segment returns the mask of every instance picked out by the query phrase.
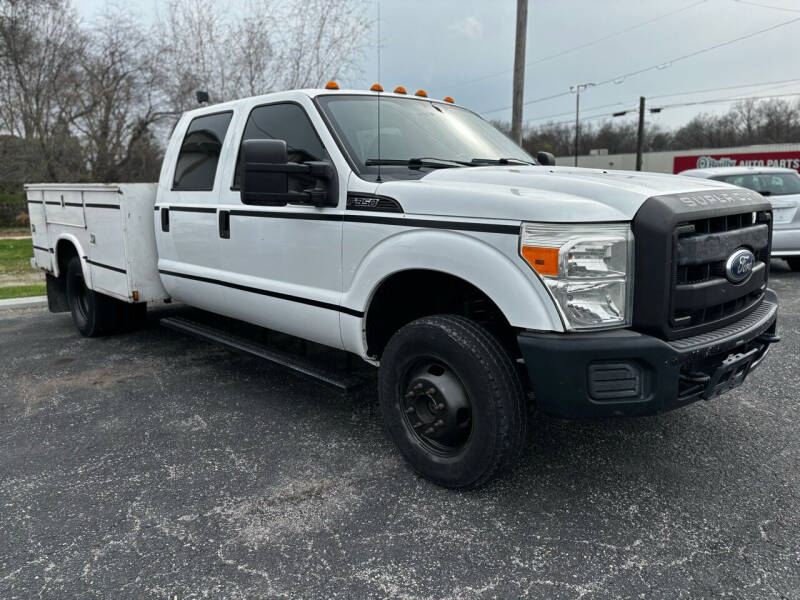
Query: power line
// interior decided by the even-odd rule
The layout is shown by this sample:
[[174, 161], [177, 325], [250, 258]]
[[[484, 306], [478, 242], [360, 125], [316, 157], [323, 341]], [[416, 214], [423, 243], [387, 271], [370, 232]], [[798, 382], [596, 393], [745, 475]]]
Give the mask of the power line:
[[604, 85], [610, 83], [621, 83], [629, 77], [644, 73], [645, 72], [658, 69], [661, 70], [670, 66], [676, 63], [732, 44], [794, 23], [800, 21], [800, 16], [792, 19], [749, 33], [727, 41], [723, 42], [683, 55], [671, 60], [607, 79], [597, 83], [596, 85]]
[[[628, 78], [653, 70], [662, 70], [678, 62], [739, 42], [800, 21], [800, 16], [762, 29], [689, 53], [680, 56], [673, 59], [603, 80], [599, 82], [595, 83], [595, 87], [611, 83], [620, 84]], [[562, 93], [527, 101], [524, 105], [532, 104], [563, 96], [572, 93], [568, 91]], [[483, 111], [479, 111], [483, 114], [487, 114], [509, 109], [511, 107], [507, 106], [505, 107]]]
[[732, 0], [735, 2], [763, 8], [782, 11], [789, 12], [800, 13], [800, 9], [794, 9], [763, 4], [746, 0]]
[[678, 96], [710, 92], [753, 87], [768, 86], [776, 84], [792, 83], [800, 81], [800, 78], [795, 79], [781, 80], [757, 83], [732, 86], [728, 86], [683, 92], [672, 93], [653, 96], [648, 96], [648, 99], [655, 99]]
[[[703, 93], [753, 87], [767, 86], [771, 86], [775, 84], [787, 84], [800, 82], [800, 78], [783, 80], [728, 86], [681, 92], [651, 96], [647, 96], [648, 100], [678, 96], [685, 96]], [[549, 118], [572, 114], [573, 111], [567, 111], [534, 117], [526, 120], [526, 123], [543, 120]], [[592, 111], [619, 105], [624, 105], [624, 102], [616, 102], [607, 104], [589, 107], [584, 110], [588, 111]]]
[[[706, 2], [708, 0], [700, 0], [694, 3], [658, 16], [630, 27], [591, 41], [564, 50], [551, 55], [545, 56], [535, 61], [527, 63], [526, 70], [533, 66], [547, 61], [596, 44], [607, 40], [684, 11], [688, 10]], [[497, 72], [472, 79], [451, 84], [434, 89], [433, 91], [465, 85], [482, 81], [513, 72], [513, 69], [506, 69]]]
[[[549, 118], [561, 116], [574, 113], [573, 110], [568, 111], [535, 117], [526, 120], [526, 123], [533, 121], [543, 120]], [[598, 110], [603, 108], [607, 108], [613, 106], [624, 105], [623, 101], [611, 103], [597, 106], [588, 107], [583, 110], [587, 111]]]
[[[651, 112], [655, 111], [660, 112], [665, 109], [676, 108], [700, 105], [716, 104], [741, 101], [752, 100], [772, 99], [776, 98], [800, 96], [800, 91], [796, 92], [783, 94], [718, 99], [681, 103], [676, 103], [657, 106], [650, 109]], [[634, 114], [638, 114], [638, 110], [635, 106], [623, 111], [605, 113], [582, 118], [581, 122], [610, 117], [620, 112]], [[571, 124], [575, 122], [572, 119], [550, 123], [554, 125]]]
[[786, 97], [791, 97], [800, 95], [800, 91], [796, 92], [780, 94], [743, 97], [698, 101], [665, 105], [660, 106], [660, 109], [692, 106], [710, 104], [743, 101], [751, 100], [770, 99]]

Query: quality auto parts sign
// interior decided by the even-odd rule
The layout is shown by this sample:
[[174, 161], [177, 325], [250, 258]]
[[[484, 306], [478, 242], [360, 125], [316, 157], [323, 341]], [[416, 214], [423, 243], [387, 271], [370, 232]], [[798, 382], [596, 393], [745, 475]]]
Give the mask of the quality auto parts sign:
[[674, 157], [673, 166], [673, 173], [678, 173], [684, 170], [702, 168], [740, 166], [773, 167], [791, 168], [800, 171], [800, 151], [785, 151], [783, 152], [739, 153], [711, 154], [695, 155]]

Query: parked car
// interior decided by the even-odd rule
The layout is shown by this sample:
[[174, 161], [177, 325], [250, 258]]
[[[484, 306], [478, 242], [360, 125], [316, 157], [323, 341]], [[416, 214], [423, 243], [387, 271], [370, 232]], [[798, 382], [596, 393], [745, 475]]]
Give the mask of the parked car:
[[[713, 398], [740, 385], [776, 342], [777, 296], [768, 288], [771, 205], [758, 193], [723, 183], [656, 174], [555, 167], [550, 155], [533, 158], [478, 115], [451, 102], [397, 93], [341, 91], [332, 83], [326, 89], [287, 91], [200, 108], [184, 114], [171, 134], [158, 184], [28, 184], [35, 265], [45, 270], [51, 311], [68, 311], [84, 337], [115, 332], [121, 322], [138, 320], [147, 302], [171, 297], [187, 305], [354, 353], [378, 368], [379, 400], [389, 434], [413, 468], [436, 483], [453, 488], [477, 487], [515, 463], [525, 444], [531, 395], [541, 411], [569, 419], [652, 414]], [[165, 325], [267, 358], [276, 354], [203, 324], [172, 317]]]
[[768, 198], [773, 208], [773, 232], [771, 256], [785, 259], [793, 271], [800, 271], [800, 197], [800, 175], [795, 169], [771, 167], [745, 167], [724, 167], [688, 170], [679, 173], [686, 176], [699, 177], [724, 182], [756, 191]]

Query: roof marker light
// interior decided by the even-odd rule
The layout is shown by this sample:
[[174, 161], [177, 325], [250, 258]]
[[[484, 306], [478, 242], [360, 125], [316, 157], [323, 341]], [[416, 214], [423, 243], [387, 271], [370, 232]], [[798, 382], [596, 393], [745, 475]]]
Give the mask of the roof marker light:
[[325, 88], [325, 89], [334, 90], [338, 90], [340, 89], [338, 83], [335, 81], [331, 80], [326, 83]]
[[415, 94], [415, 96], [428, 98], [428, 96], [425, 90], [419, 89]]
[[398, 86], [394, 89], [394, 93], [399, 94], [407, 94], [407, 93], [406, 89], [402, 86]]
[[383, 92], [384, 90], [382, 86], [378, 83], [375, 83], [371, 86], [370, 91], [377, 92]]
[[443, 100], [446, 102], [450, 103], [454, 103], [454, 99], [450, 96], [446, 96]]

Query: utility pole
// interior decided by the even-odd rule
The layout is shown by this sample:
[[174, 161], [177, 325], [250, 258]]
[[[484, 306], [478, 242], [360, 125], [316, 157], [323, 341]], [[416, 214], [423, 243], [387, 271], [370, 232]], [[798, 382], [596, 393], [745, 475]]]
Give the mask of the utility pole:
[[513, 81], [511, 137], [518, 145], [522, 145], [522, 121], [525, 65], [528, 7], [528, 0], [517, 0], [515, 53]]
[[580, 123], [579, 118], [580, 96], [580, 90], [595, 86], [595, 83], [583, 83], [570, 87], [570, 91], [575, 92], [576, 94], [576, 109], [575, 132], [575, 145], [574, 149], [575, 153], [574, 164], [577, 168], [578, 164], [579, 145]]
[[642, 171], [642, 166], [643, 153], [644, 131], [645, 107], [645, 97], [640, 97], [639, 108], [639, 118], [636, 157], [636, 171]]

